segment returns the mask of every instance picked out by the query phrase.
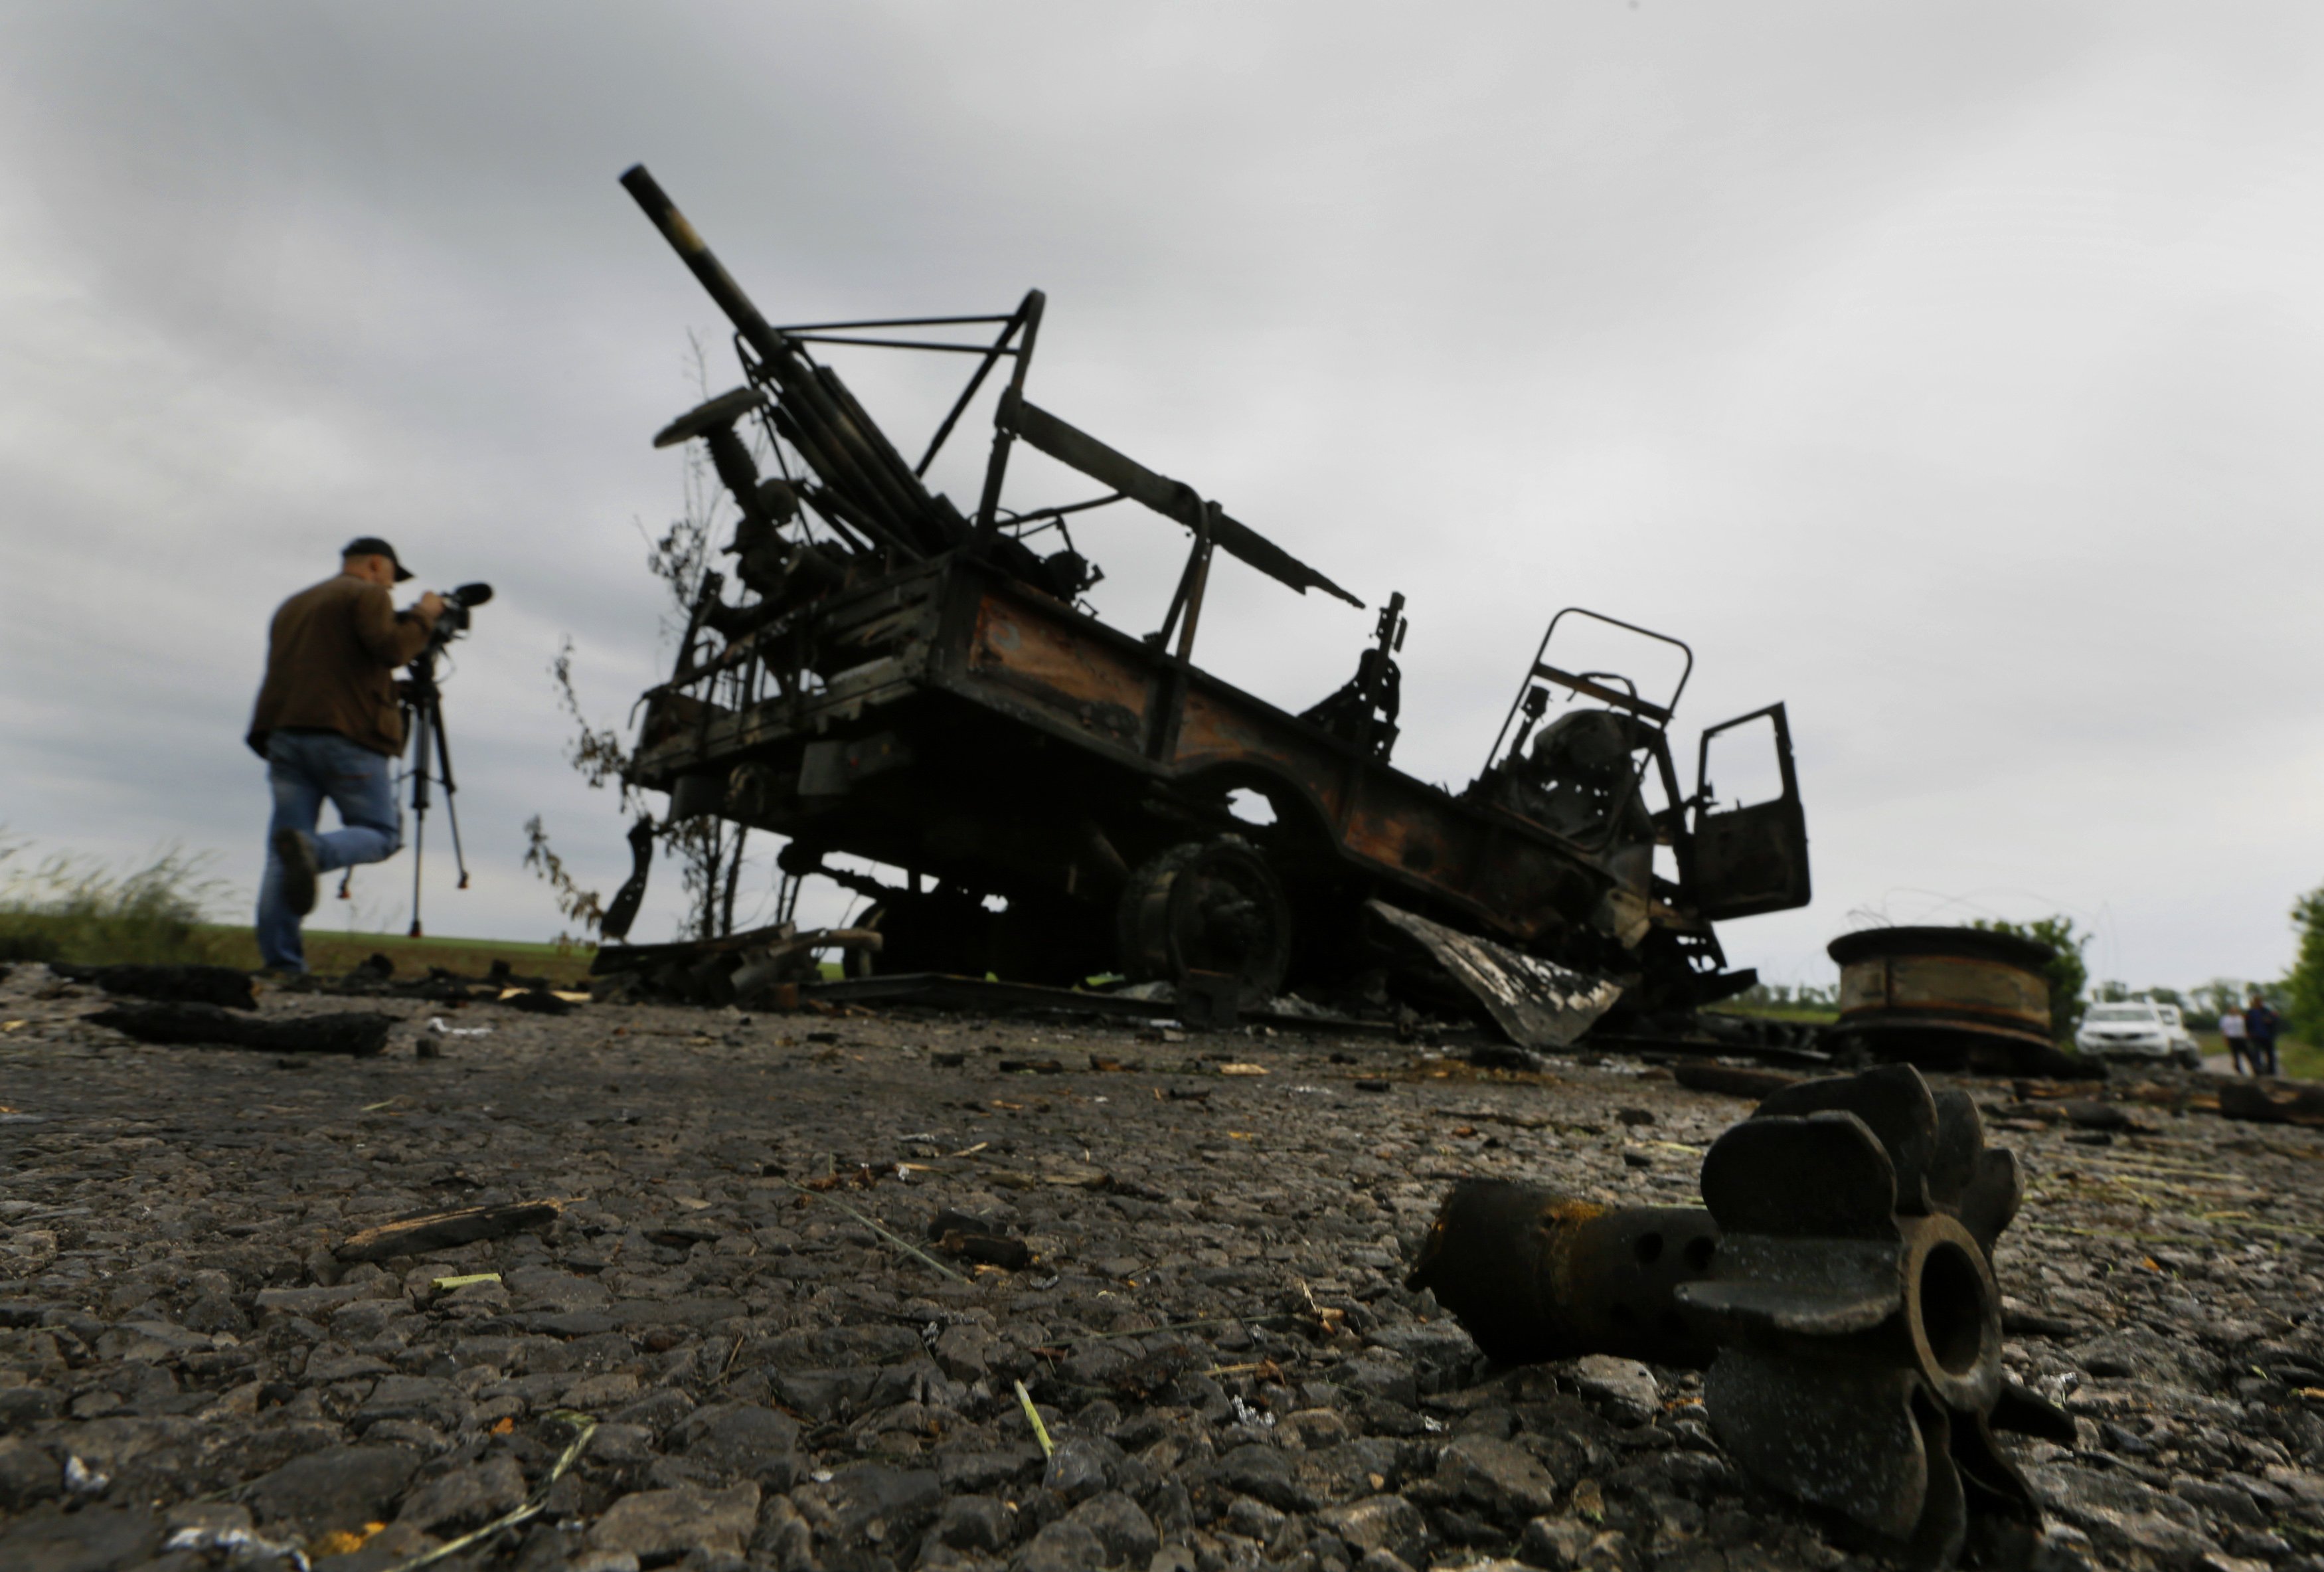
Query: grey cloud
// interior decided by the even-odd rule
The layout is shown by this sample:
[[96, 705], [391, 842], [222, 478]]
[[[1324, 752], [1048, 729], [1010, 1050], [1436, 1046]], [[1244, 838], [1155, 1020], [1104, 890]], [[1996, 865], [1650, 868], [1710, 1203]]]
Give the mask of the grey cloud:
[[[2317, 18], [2302, 8], [1670, 6], [1556, 8], [696, 6], [22, 7], [0, 23], [0, 130], [16, 174], [0, 205], [0, 552], [6, 823], [54, 842], [131, 850], [174, 835], [252, 878], [263, 804], [240, 734], [266, 613], [354, 532], [390, 534], [434, 581], [498, 582], [451, 693], [478, 888], [430, 902], [434, 926], [535, 936], [554, 919], [516, 862], [516, 825], [540, 809], [591, 879], [619, 877], [619, 824], [564, 772], [544, 667], [569, 632], [595, 710], [612, 719], [662, 659], [637, 532], [675, 509], [678, 472], [644, 438], [686, 402], [684, 331], [724, 334], [611, 177], [643, 158], [779, 318], [1002, 307], [1036, 283], [1053, 300], [1034, 383], [1043, 402], [1210, 493], [1369, 596], [1412, 596], [1405, 763], [1428, 778], [1465, 781], [1550, 611], [1574, 601], [1672, 629], [1701, 652], [1692, 724], [1788, 698], [1802, 745], [1821, 895], [1811, 911], [1736, 925], [1729, 944], [1777, 976], [1811, 976], [1851, 909], [2070, 911], [2104, 925], [2120, 971], [2159, 980], [2269, 970], [2289, 955], [2281, 911], [2324, 864], [2306, 586], [2318, 576], [2319, 288]], [[1345, 675], [1368, 619], [1228, 575], [1203, 633], [1208, 661], [1268, 698], [1303, 704]], [[1150, 520], [1091, 522], [1111, 615], [1145, 626], [1174, 541]], [[900, 364], [842, 364], [899, 431], [924, 431], [940, 396]], [[958, 494], [983, 446], [965, 430], [940, 475]], [[362, 876], [383, 902], [402, 865]]]

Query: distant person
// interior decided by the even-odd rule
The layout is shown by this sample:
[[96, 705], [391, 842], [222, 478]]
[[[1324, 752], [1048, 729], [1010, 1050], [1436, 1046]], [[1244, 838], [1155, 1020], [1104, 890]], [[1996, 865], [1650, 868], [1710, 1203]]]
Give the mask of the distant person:
[[[401, 827], [389, 761], [402, 753], [405, 727], [392, 674], [424, 648], [444, 604], [433, 591], [400, 614], [390, 600], [390, 587], [411, 577], [386, 541], [363, 536], [345, 547], [340, 573], [282, 602], [271, 622], [267, 666], [246, 741], [267, 763], [272, 802], [266, 865], [259, 892], [256, 933], [263, 966], [271, 972], [304, 972], [300, 920], [313, 910], [322, 872], [388, 859], [401, 847]], [[315, 833], [326, 798], [337, 808], [343, 828], [325, 834]]]
[[2231, 1007], [2221, 1012], [2218, 1023], [2227, 1051], [2231, 1059], [2235, 1074], [2246, 1073], [2246, 1041], [2245, 1019], [2240, 1008]]
[[2281, 1017], [2255, 992], [2244, 1013], [2244, 1023], [2254, 1075], [2278, 1076], [2280, 1072], [2276, 1050], [2276, 1040], [2282, 1026]]

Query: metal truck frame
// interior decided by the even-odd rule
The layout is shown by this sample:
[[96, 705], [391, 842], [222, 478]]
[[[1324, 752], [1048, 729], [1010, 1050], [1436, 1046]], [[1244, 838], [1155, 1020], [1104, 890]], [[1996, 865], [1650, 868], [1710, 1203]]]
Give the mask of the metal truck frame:
[[[1680, 690], [1648, 698], [1625, 678], [1553, 665], [1553, 639], [1571, 617], [1658, 635], [1573, 607], [1553, 619], [1480, 775], [1457, 795], [1393, 768], [1403, 596], [1391, 600], [1351, 683], [1301, 716], [1279, 708], [1197, 667], [1191, 658], [1213, 559], [1222, 550], [1295, 588], [1357, 598], [1182, 483], [1156, 474], [1028, 401], [1023, 393], [1045, 301], [1037, 290], [1008, 314], [777, 327], [766, 321], [641, 166], [622, 180], [733, 322], [746, 384], [683, 416], [656, 438], [658, 447], [700, 439], [741, 512], [730, 552], [742, 597], [706, 572], [669, 680], [647, 692], [629, 783], [669, 794], [671, 820], [711, 812], [788, 838], [779, 865], [792, 882], [818, 871], [873, 898], [881, 967], [1071, 983], [1102, 972], [1183, 983], [1227, 977], [1252, 1002], [1286, 986], [1360, 986], [1397, 937], [1364, 915], [1370, 902], [1621, 987], [1623, 1016], [1697, 1007], [1749, 986], [1753, 973], [1727, 969], [1712, 921], [1803, 905], [1810, 896], [1805, 830], [1784, 707], [1774, 705], [1704, 733], [1695, 793], [1682, 796], [1666, 733]], [[1104, 624], [1077, 599], [1102, 573], [1071, 548], [1068, 515], [1128, 499], [1185, 527], [1192, 545], [1161, 631], [1140, 638]], [[908, 464], [808, 345], [860, 344], [975, 356], [974, 371], [918, 464]], [[921, 479], [991, 373], [1006, 364], [981, 497], [966, 516]], [[1720, 809], [1700, 777], [1713, 735], [1764, 721], [1784, 787], [1774, 801]], [[1020, 440], [1092, 477], [1106, 495], [1013, 512], [1001, 504], [1012, 445]], [[638, 904], [650, 841], [635, 837], [640, 867], [613, 906], [623, 928]], [[1265, 797], [1274, 822], [1254, 826], [1231, 811], [1238, 790]], [[902, 871], [889, 881], [827, 866], [837, 853]], [[977, 345], [901, 336], [973, 328], [993, 335]], [[1064, 548], [1041, 556], [1028, 541], [1053, 530]], [[1675, 878], [1654, 872], [1655, 847], [1668, 846]]]

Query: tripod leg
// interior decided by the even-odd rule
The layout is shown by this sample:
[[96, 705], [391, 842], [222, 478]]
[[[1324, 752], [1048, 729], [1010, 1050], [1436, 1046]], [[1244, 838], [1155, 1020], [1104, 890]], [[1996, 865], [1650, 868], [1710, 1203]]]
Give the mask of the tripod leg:
[[469, 887], [469, 876], [465, 865], [455, 798], [456, 789], [448, 750], [448, 734], [442, 718], [439, 698], [431, 698], [432, 725], [439, 766], [439, 778], [443, 786], [445, 807], [453, 840], [458, 877], [456, 888], [464, 890]]
[[428, 763], [430, 738], [429, 708], [423, 704], [412, 707], [413, 742], [412, 802], [414, 816], [412, 912], [407, 937], [423, 938], [421, 917], [421, 876], [424, 855], [425, 821], [429, 801]]

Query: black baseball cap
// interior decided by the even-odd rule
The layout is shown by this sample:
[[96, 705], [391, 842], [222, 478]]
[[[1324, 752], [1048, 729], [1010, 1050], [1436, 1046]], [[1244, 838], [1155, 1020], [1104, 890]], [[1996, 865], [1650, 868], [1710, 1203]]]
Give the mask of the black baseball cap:
[[392, 546], [383, 540], [376, 537], [359, 537], [348, 543], [343, 550], [343, 557], [364, 555], [383, 556], [389, 559], [393, 567], [393, 578], [399, 582], [410, 579], [414, 576], [402, 566]]

